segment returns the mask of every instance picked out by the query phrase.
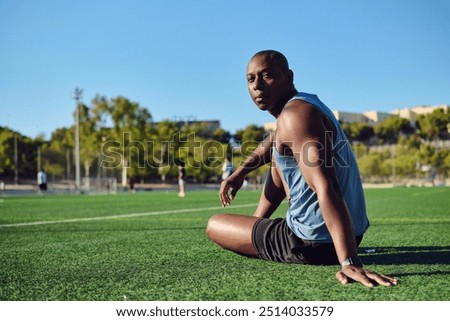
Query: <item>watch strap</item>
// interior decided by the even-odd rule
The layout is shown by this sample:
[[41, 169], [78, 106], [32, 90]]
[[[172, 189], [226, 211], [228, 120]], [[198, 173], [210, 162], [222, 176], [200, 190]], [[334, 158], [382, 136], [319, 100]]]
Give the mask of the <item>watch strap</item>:
[[355, 256], [352, 256], [341, 262], [341, 269], [349, 265], [353, 265], [358, 267], [363, 268], [363, 264], [361, 259], [359, 257]]

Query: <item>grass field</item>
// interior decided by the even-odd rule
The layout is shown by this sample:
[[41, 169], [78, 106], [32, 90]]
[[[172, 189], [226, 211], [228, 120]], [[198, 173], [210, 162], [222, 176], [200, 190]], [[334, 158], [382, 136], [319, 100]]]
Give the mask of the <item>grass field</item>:
[[[217, 192], [203, 191], [190, 192], [185, 199], [177, 198], [176, 193], [146, 192], [132, 194], [101, 195], [10, 197], [0, 199], [0, 300], [112, 301], [124, 300], [179, 301], [190, 300], [227, 301], [231, 300], [306, 301], [362, 300], [395, 301], [450, 301], [450, 188], [366, 189], [367, 204], [371, 226], [361, 245], [360, 254], [368, 268], [398, 277], [399, 285], [391, 288], [377, 287], [370, 289], [354, 283], [342, 286], [334, 278], [338, 266], [307, 266], [267, 262], [241, 257], [221, 249], [206, 238], [205, 227], [208, 219], [212, 214], [224, 211], [219, 206]], [[242, 191], [227, 212], [251, 214], [259, 198], [258, 191]], [[283, 204], [276, 215], [283, 216], [287, 204]]]

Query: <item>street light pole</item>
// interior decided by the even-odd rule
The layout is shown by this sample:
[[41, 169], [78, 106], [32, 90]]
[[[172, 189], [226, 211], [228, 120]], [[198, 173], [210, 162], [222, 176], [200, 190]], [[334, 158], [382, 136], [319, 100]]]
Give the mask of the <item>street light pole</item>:
[[76, 190], [80, 191], [80, 144], [79, 123], [79, 101], [81, 100], [82, 90], [83, 89], [75, 88], [73, 95], [73, 99], [74, 98], [76, 102], [75, 119], [75, 184]]
[[18, 142], [17, 133], [15, 133], [14, 136], [14, 174], [14, 181], [15, 185], [18, 185], [18, 175], [19, 171], [18, 166]]

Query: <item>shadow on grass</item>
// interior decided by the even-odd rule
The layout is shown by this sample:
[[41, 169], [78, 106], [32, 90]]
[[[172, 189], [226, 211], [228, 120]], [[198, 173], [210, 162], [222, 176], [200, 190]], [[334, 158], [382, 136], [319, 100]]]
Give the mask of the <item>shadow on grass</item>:
[[[364, 247], [359, 249], [360, 254], [365, 264], [393, 265], [410, 264], [450, 264], [450, 247], [444, 246], [426, 246], [422, 247], [392, 247], [370, 248]], [[449, 270], [447, 274], [450, 274]]]

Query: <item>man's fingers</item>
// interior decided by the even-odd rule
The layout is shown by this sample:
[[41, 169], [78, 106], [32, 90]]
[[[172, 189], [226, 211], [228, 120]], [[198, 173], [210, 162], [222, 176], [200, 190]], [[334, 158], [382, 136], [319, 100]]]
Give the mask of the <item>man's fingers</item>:
[[398, 280], [392, 277], [376, 273], [369, 270], [366, 270], [366, 272], [367, 276], [378, 284], [381, 285], [385, 286], [389, 286], [396, 285]]
[[225, 182], [222, 182], [219, 192], [219, 198], [223, 207], [224, 207], [230, 204], [230, 199], [228, 195], [228, 190], [231, 188], [229, 184]]
[[228, 188], [229, 188], [227, 183], [225, 181], [221, 183], [219, 191], [219, 196], [227, 193]]
[[336, 274], [336, 279], [342, 284], [346, 284], [348, 283], [348, 279], [347, 276], [340, 271], [339, 270]]
[[219, 198], [222, 204], [222, 208], [228, 205], [230, 205], [231, 202], [235, 197], [239, 188], [236, 188], [235, 184], [227, 181], [223, 181], [221, 185], [219, 192]]
[[228, 205], [229, 205], [231, 200], [229, 198], [227, 194], [221, 194], [219, 195], [220, 199], [221, 203], [222, 203], [222, 207], [224, 207]]
[[336, 278], [343, 284], [347, 283], [351, 280], [358, 282], [368, 287], [373, 287], [376, 285], [391, 286], [397, 284], [397, 280], [391, 277], [379, 274], [375, 272], [365, 269], [358, 268], [353, 266], [348, 266], [340, 271], [336, 274]]
[[371, 281], [366, 275], [365, 270], [353, 266], [349, 266], [345, 268], [340, 271], [348, 278], [358, 282], [362, 284], [367, 287], [373, 287], [374, 285]]

